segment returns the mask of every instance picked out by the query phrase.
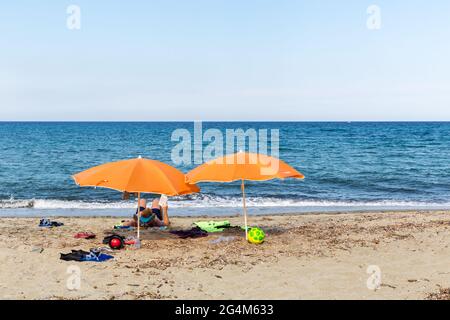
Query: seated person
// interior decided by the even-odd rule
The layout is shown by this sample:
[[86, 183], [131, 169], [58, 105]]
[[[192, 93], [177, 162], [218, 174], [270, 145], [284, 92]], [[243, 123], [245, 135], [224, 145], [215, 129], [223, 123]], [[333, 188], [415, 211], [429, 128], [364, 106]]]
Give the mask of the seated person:
[[[140, 226], [145, 227], [149, 227], [168, 226], [170, 223], [168, 217], [168, 206], [161, 207], [159, 204], [159, 199], [153, 199], [151, 208], [147, 208], [147, 203], [146, 199], [141, 199], [139, 204], [140, 216]], [[123, 223], [124, 226], [130, 226], [137, 227], [137, 219], [138, 213], [136, 209], [136, 213], [133, 215], [133, 219]]]

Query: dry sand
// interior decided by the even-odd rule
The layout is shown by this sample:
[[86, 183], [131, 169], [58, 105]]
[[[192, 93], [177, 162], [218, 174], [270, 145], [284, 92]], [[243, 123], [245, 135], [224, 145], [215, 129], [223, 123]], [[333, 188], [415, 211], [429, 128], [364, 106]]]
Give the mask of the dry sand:
[[[144, 240], [142, 249], [116, 251], [114, 259], [103, 263], [87, 262], [67, 262], [59, 259], [59, 252], [102, 246], [103, 230], [117, 222], [117, 218], [56, 218], [66, 226], [49, 229], [39, 228], [37, 218], [0, 218], [0, 298], [5, 299], [384, 299], [450, 299], [450, 212], [387, 212], [380, 213], [323, 214], [250, 217], [250, 223], [264, 228], [267, 233], [266, 243], [259, 245], [248, 244], [241, 236], [228, 243], [211, 244], [221, 234], [195, 239], [177, 239]], [[381, 272], [381, 285], [375, 290], [368, 289], [367, 282], [371, 275], [367, 273], [369, 266], [377, 266]], [[69, 290], [66, 283], [72, 279], [69, 266], [79, 266], [81, 273], [80, 290]], [[196, 218], [172, 218], [173, 228], [189, 228]], [[74, 239], [73, 235], [80, 231], [94, 231], [98, 238], [93, 240]], [[243, 218], [233, 217], [229, 220], [234, 224], [240, 224]]]

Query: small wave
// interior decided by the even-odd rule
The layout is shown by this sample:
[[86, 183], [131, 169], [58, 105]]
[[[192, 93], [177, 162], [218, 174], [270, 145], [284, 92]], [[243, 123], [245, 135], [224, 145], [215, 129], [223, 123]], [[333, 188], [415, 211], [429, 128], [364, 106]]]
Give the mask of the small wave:
[[[450, 208], [450, 202], [436, 203], [413, 201], [395, 201], [391, 200], [373, 201], [343, 201], [286, 199], [259, 197], [250, 197], [245, 199], [247, 207], [289, 207], [340, 208], [388, 208]], [[12, 199], [8, 200], [0, 200], [0, 209], [67, 209], [90, 210], [113, 209], [132, 209], [136, 207], [136, 201], [101, 201], [94, 202], [75, 200], [41, 199], [19, 200]], [[223, 208], [234, 208], [242, 206], [242, 198], [238, 197], [223, 197], [202, 195], [201, 197], [193, 197], [185, 199], [175, 197], [170, 200], [170, 204], [171, 208], [212, 208], [216, 207]]]
[[34, 205], [32, 200], [15, 200], [11, 199], [9, 200], [0, 200], [0, 209], [6, 209], [25, 208], [33, 208]]
[[131, 202], [122, 201], [118, 202], [93, 202], [79, 201], [59, 200], [37, 199], [32, 199], [30, 200], [4, 200], [0, 201], [0, 209], [22, 209], [26, 208], [39, 209], [123, 209], [132, 208], [136, 205]]

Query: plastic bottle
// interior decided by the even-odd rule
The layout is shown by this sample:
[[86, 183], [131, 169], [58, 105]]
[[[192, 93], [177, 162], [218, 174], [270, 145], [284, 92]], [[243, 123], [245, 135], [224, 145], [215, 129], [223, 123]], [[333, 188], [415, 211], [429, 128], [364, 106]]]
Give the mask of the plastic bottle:
[[136, 238], [134, 243], [133, 245], [133, 249], [139, 249], [141, 248], [141, 244], [140, 239], [138, 239]]

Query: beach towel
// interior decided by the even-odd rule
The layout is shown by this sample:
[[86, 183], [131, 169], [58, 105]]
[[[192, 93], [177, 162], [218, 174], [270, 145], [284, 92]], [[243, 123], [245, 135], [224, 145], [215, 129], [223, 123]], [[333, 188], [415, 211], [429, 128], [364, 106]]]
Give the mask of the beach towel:
[[[177, 236], [169, 232], [170, 228], [164, 227], [148, 227], [150, 228], [141, 229], [140, 236], [140, 240], [152, 240], [150, 241], [156, 240], [177, 239]], [[136, 232], [132, 230], [122, 229], [110, 230], [112, 229], [108, 229], [104, 230], [104, 235], [110, 235], [114, 234], [121, 235], [124, 239], [136, 235]]]
[[210, 233], [216, 232], [220, 232], [227, 228], [231, 227], [230, 222], [226, 220], [222, 221], [204, 221], [194, 222], [194, 224], [202, 230], [207, 232]]

